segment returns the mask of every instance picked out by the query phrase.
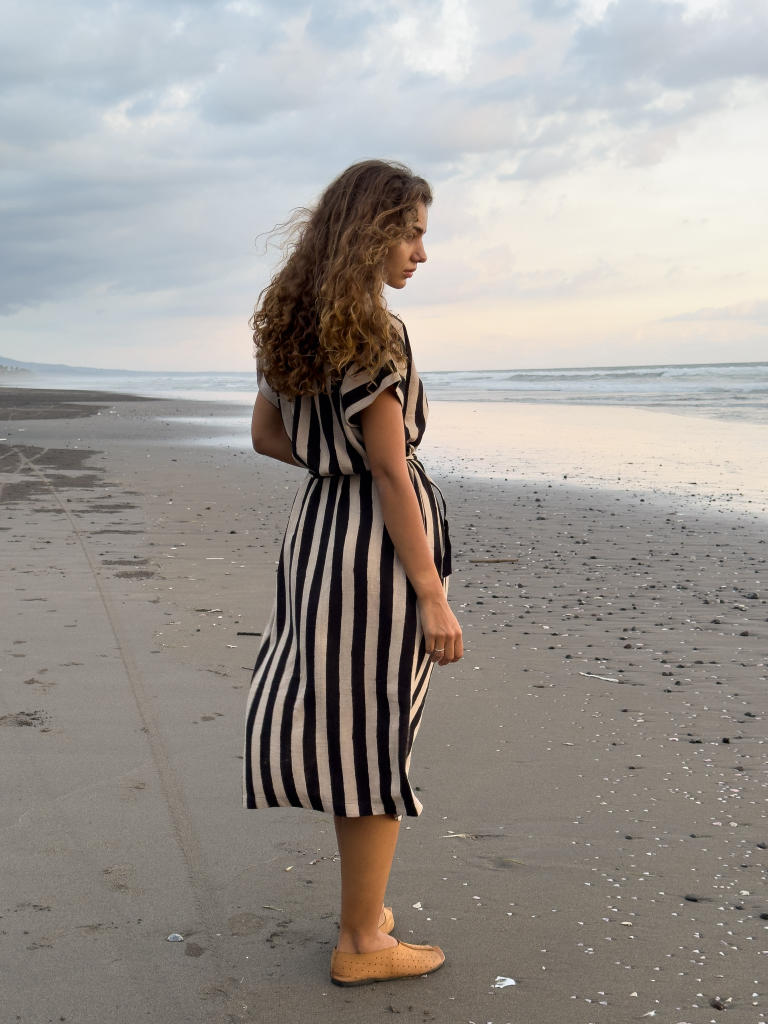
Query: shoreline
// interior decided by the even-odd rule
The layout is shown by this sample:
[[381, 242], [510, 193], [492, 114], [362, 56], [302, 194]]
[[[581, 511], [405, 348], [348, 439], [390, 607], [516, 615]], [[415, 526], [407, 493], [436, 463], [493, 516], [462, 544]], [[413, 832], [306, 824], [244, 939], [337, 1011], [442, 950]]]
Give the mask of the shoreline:
[[[420, 452], [438, 476], [536, 482], [645, 496], [646, 501], [679, 504], [687, 509], [743, 515], [760, 520], [768, 519], [768, 431], [765, 424], [723, 420], [638, 406], [454, 401], [439, 399], [431, 403], [429, 431]], [[162, 444], [164, 437], [186, 436], [190, 442], [235, 450], [250, 457], [249, 430], [250, 406], [242, 400], [147, 397], [108, 392], [0, 387], [0, 417], [5, 406], [14, 401], [20, 409], [53, 395], [65, 402], [149, 401], [155, 405], [159, 427], [145, 433], [149, 444]]]
[[390, 891], [401, 938], [443, 944], [449, 963], [431, 978], [346, 992], [329, 984], [326, 966], [335, 937], [337, 866], [331, 819], [293, 810], [245, 812], [240, 809], [241, 728], [250, 670], [271, 605], [277, 550], [300, 471], [236, 450], [201, 446], [172, 418], [189, 412], [189, 402], [78, 398], [93, 414], [81, 416], [48, 393], [49, 418], [6, 420], [0, 462], [11, 601], [1, 659], [0, 766], [7, 781], [0, 804], [6, 847], [7, 1014], [29, 1024], [42, 1019], [255, 1022], [285, 1017], [352, 1024], [393, 1012], [413, 1021], [619, 1021], [644, 1017], [705, 1024], [718, 998], [744, 1022], [764, 1019], [768, 856], [765, 763], [768, 704], [765, 527], [745, 515], [682, 509], [670, 499], [540, 482], [432, 474], [446, 493], [455, 552], [450, 598], [466, 633], [464, 661], [435, 673], [412, 768], [426, 812], [404, 825]]
[[[209, 446], [222, 457], [237, 456], [253, 459], [247, 427], [251, 416], [240, 402], [155, 397], [108, 391], [69, 390], [60, 388], [0, 388], [0, 420], [4, 420], [1, 434], [28, 433], [28, 440], [47, 430], [44, 422], [51, 419], [87, 419], [102, 416], [95, 434], [118, 445], [144, 443], [151, 448]], [[493, 466], [493, 461], [475, 457], [470, 443], [481, 439], [484, 423], [464, 437], [465, 423], [458, 414], [476, 415], [479, 409], [470, 402], [431, 402], [428, 435], [420, 451], [424, 462], [442, 485], [449, 480], [515, 488], [539, 486], [588, 498], [600, 494], [613, 501], [631, 500], [640, 504], [679, 506], [679, 512], [760, 522], [768, 510], [766, 506], [749, 507], [753, 502], [733, 505], [718, 502], [718, 496], [676, 491], [646, 480], [623, 479], [620, 473], [610, 482], [579, 467], [563, 473], [560, 466], [538, 473], [530, 470], [540, 452], [520, 453], [516, 460], [529, 475], [514, 475], [518, 467]], [[131, 417], [130, 432], [122, 430], [122, 412], [131, 412], [135, 406], [138, 415]], [[448, 452], [439, 450], [439, 442], [445, 439], [454, 445]], [[234, 421], [243, 427], [236, 435], [229, 432]], [[524, 408], [546, 416], [541, 406], [529, 406]], [[514, 414], [517, 404], [498, 402]], [[540, 429], [540, 421], [529, 427], [530, 435]], [[90, 433], [88, 424], [81, 424], [81, 433]], [[429, 436], [430, 432], [439, 434], [439, 441]], [[433, 431], [433, 419], [441, 420]], [[733, 493], [726, 498], [744, 497]]]

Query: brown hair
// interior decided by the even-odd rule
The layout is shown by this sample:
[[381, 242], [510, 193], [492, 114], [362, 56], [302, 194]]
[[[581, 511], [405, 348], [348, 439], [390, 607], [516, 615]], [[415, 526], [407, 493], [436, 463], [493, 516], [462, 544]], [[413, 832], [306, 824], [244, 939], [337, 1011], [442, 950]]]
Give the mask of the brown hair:
[[288, 398], [322, 391], [329, 377], [337, 380], [352, 363], [374, 376], [390, 358], [401, 364], [404, 357], [402, 342], [380, 297], [383, 284], [384, 261], [391, 246], [408, 235], [418, 217], [418, 204], [430, 205], [432, 196], [429, 184], [400, 163], [371, 160], [352, 165], [330, 184], [313, 210], [299, 210], [287, 227], [290, 233], [284, 263], [260, 295], [251, 322], [259, 368], [272, 388]]

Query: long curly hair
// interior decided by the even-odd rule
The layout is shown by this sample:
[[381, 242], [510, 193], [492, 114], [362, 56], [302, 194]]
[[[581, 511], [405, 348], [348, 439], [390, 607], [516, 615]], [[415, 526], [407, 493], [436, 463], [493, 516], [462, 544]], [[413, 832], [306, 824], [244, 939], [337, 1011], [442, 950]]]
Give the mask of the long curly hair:
[[329, 380], [338, 380], [349, 365], [354, 364], [374, 376], [388, 360], [403, 365], [403, 343], [381, 298], [385, 260], [391, 246], [406, 237], [418, 219], [418, 204], [431, 205], [432, 195], [429, 184], [402, 164], [371, 159], [349, 167], [328, 186], [313, 210], [299, 210], [283, 229], [288, 231], [285, 260], [261, 294], [250, 322], [260, 371], [275, 391], [288, 398], [324, 391]]

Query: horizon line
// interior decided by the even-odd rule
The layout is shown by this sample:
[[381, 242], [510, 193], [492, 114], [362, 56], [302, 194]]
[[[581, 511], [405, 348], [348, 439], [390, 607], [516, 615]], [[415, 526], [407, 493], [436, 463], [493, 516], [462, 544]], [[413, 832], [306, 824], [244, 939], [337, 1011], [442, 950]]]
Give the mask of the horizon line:
[[[419, 373], [509, 373], [532, 372], [538, 373], [562, 371], [567, 372], [582, 370], [628, 370], [693, 368], [734, 366], [741, 367], [768, 366], [768, 360], [731, 360], [712, 362], [668, 363], [641, 364], [629, 363], [595, 365], [587, 364], [566, 366], [510, 367], [501, 368], [485, 367], [476, 367], [460, 369], [420, 369]], [[199, 374], [242, 375], [257, 371], [221, 369], [184, 370], [167, 368], [161, 369], [129, 369], [122, 367], [99, 367], [61, 363], [42, 363], [18, 360], [11, 357], [0, 356], [0, 370], [7, 368], [20, 368], [33, 372], [37, 368], [60, 372], [69, 371], [86, 371], [98, 373], [143, 374], [149, 375], [166, 374], [181, 374], [190, 376]]]

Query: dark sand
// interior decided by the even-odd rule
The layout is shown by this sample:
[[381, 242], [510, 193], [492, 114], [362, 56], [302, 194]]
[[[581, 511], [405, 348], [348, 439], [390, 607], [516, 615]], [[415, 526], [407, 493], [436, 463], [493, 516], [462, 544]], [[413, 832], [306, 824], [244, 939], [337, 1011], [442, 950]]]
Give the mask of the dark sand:
[[468, 653], [462, 663], [436, 672], [412, 768], [426, 812], [405, 823], [389, 893], [400, 938], [441, 943], [449, 962], [433, 977], [345, 991], [328, 983], [337, 905], [336, 849], [331, 819], [299, 810], [244, 812], [240, 806], [242, 713], [251, 667], [271, 603], [276, 553], [298, 474], [239, 449], [192, 446], [163, 416], [210, 413], [207, 406], [89, 394], [59, 393], [0, 389], [6, 423], [0, 448], [5, 576], [0, 688], [2, 1019], [25, 1024], [126, 1022], [433, 1021], [484, 1024], [765, 1021], [768, 1002], [768, 846], [766, 745], [768, 616], [765, 521], [679, 510], [661, 496], [453, 478], [446, 483], [456, 558], [450, 596], [464, 626]]
[[[99, 407], [111, 407], [115, 402], [136, 401], [138, 396], [109, 392], [57, 389], [43, 389], [0, 387], [0, 415], [3, 421], [15, 420], [76, 418], [93, 415]], [[154, 399], [141, 399], [148, 402]]]

